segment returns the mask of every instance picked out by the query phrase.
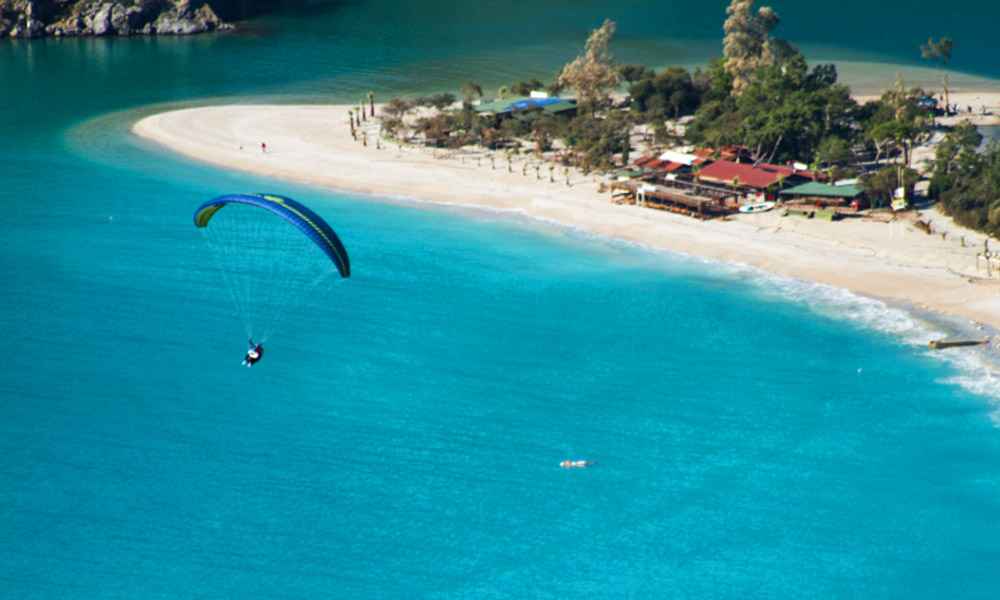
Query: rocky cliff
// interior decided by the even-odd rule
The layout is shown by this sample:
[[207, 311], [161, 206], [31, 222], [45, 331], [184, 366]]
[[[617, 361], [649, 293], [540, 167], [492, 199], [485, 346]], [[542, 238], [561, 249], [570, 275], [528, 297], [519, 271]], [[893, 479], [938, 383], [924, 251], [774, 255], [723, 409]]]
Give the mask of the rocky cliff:
[[205, 0], [0, 0], [0, 37], [31, 38], [50, 36], [83, 36], [172, 34], [177, 35], [190, 34], [234, 27], [220, 19]]

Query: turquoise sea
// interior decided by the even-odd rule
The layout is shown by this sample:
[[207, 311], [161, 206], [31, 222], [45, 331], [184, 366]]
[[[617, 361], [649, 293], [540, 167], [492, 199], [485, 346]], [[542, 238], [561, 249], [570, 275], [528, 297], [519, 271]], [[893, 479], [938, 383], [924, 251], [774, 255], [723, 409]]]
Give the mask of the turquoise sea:
[[[504, 213], [440, 208], [398, 198], [364, 197], [211, 168], [163, 151], [129, 134], [135, 119], [166, 108], [224, 102], [339, 102], [456, 89], [472, 78], [491, 88], [533, 75], [546, 78], [579, 51], [588, 31], [609, 16], [620, 23], [614, 50], [620, 61], [694, 66], [719, 53], [725, 2], [302, 2], [251, 18], [239, 34], [187, 38], [6, 41], [0, 44], [0, 155], [3, 215], [0, 224], [0, 598], [934, 598], [992, 599], [1000, 596], [1000, 382], [977, 351], [948, 354], [926, 351], [926, 341], [969, 326], [937, 321], [840, 290], [617, 242]], [[321, 287], [286, 318], [255, 369], [241, 367], [246, 335], [191, 214], [204, 200], [235, 190], [280, 192], [311, 207], [334, 226], [351, 254], [353, 276]], [[935, 84], [916, 47], [930, 37], [954, 37], [953, 79], [990, 87], [1000, 74], [992, 47], [996, 6], [983, 0], [947, 7], [932, 2], [781, 2], [770, 3], [786, 19], [777, 32], [806, 49], [811, 60], [844, 60], [847, 80], [889, 85], [900, 67]], [[563, 460], [594, 461], [587, 469], [560, 469]]]

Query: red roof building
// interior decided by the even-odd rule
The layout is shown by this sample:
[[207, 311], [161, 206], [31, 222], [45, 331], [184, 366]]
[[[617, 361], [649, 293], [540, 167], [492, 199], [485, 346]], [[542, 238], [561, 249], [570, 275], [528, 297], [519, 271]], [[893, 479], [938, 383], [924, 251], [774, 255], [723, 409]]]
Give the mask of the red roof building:
[[640, 158], [633, 163], [644, 170], [653, 171], [660, 173], [672, 173], [682, 169], [686, 172], [693, 165], [700, 165], [710, 161], [692, 154], [671, 151], [667, 151], [657, 155], [650, 155]]
[[718, 148], [699, 148], [691, 151], [692, 154], [711, 160], [715, 156], [720, 160], [736, 161], [737, 160], [749, 160], [750, 156], [749, 152], [745, 147], [732, 145], [729, 145]]
[[789, 167], [759, 163], [740, 163], [723, 160], [719, 160], [700, 168], [699, 178], [703, 181], [732, 186], [737, 179], [739, 186], [761, 190], [775, 183], [780, 179], [787, 184], [798, 184], [813, 179], [813, 174]]
[[634, 164], [645, 169], [667, 172], [672, 172], [684, 166], [686, 166], [681, 163], [661, 159], [655, 155], [651, 155], [636, 160]]

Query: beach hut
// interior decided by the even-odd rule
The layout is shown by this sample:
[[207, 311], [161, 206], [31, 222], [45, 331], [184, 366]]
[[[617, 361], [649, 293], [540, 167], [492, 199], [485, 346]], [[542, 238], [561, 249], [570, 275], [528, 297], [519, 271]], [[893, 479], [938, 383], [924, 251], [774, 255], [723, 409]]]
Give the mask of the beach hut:
[[808, 182], [803, 184], [780, 191], [779, 196], [784, 200], [792, 200], [810, 204], [819, 203], [844, 206], [851, 206], [858, 209], [865, 208], [867, 204], [862, 190], [854, 184], [840, 185], [829, 185], [816, 182]]
[[671, 187], [640, 181], [616, 181], [611, 184], [612, 201], [616, 203], [626, 203], [683, 214], [704, 220], [727, 215], [731, 212], [719, 198], [701, 195], [694, 190]]

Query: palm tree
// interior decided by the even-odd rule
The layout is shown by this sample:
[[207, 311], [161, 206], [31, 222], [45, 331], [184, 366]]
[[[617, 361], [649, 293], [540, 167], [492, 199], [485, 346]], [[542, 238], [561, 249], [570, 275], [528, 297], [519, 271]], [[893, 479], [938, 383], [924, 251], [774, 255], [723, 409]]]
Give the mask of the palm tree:
[[368, 91], [366, 95], [367, 98], [370, 106], [370, 116], [374, 117], [374, 103], [373, 105], [374, 92], [372, 91]]

